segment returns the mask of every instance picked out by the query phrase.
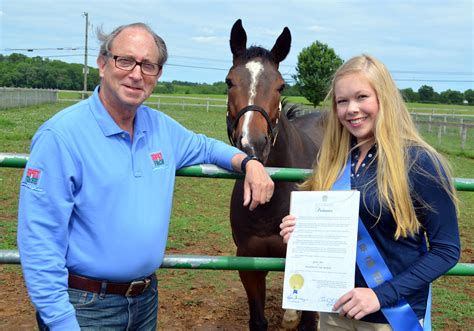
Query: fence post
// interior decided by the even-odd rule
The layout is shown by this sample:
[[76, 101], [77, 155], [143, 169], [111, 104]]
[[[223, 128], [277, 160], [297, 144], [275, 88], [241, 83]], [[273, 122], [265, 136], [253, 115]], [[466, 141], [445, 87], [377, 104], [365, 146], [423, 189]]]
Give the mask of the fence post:
[[444, 134], [446, 134], [446, 129], [447, 117], [445, 114], [444, 118], [443, 133]]
[[441, 145], [442, 139], [442, 125], [439, 125], [438, 130], [438, 144]]
[[183, 98], [182, 103], [182, 109], [184, 112], [185, 106], [185, 102]]
[[463, 119], [461, 116], [460, 121], [460, 130], [459, 132], [461, 137], [462, 137], [463, 131]]
[[461, 150], [464, 150], [467, 137], [467, 126], [465, 126], [464, 123], [461, 127], [462, 132], [461, 137]]
[[206, 111], [207, 112], [209, 112], [209, 100], [207, 100]]
[[429, 120], [428, 127], [428, 132], [432, 132], [432, 126], [431, 128], [432, 122], [432, 115], [429, 115], [429, 119], [427, 120]]

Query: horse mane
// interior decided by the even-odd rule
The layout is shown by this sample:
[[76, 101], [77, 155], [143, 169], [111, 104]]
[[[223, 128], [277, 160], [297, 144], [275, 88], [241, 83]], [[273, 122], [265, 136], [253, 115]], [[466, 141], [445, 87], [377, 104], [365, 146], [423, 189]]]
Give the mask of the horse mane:
[[297, 104], [290, 104], [287, 98], [288, 97], [284, 97], [281, 102], [282, 104], [282, 110], [285, 115], [287, 118], [287, 119], [291, 120], [298, 116], [297, 113], [304, 110]]
[[265, 60], [272, 61], [270, 62], [275, 62], [275, 59], [272, 53], [266, 49], [262, 47], [256, 46], [252, 46], [247, 49], [237, 56], [238, 59], [246, 61], [250, 60], [254, 58], [259, 57]]

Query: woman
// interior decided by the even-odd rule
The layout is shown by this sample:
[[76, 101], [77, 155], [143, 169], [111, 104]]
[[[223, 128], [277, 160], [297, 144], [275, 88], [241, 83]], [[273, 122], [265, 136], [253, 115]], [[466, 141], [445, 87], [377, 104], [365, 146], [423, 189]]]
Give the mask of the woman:
[[[375, 286], [368, 286], [360, 267], [356, 266], [355, 288], [344, 295], [334, 304], [333, 311], [339, 310], [339, 314], [321, 313], [320, 324], [321, 330], [351, 329], [356, 330], [385, 330], [410, 329], [406, 317], [396, 314], [388, 320], [386, 316], [392, 312], [391, 307], [406, 301], [416, 324], [430, 324], [429, 318], [424, 322], [430, 283], [455, 265], [460, 256], [460, 244], [457, 220], [457, 202], [448, 165], [443, 157], [439, 154], [420, 137], [401, 96], [390, 74], [383, 64], [371, 56], [361, 55], [348, 60], [336, 71], [328, 97], [332, 102], [332, 110], [328, 115], [323, 143], [312, 176], [300, 186], [304, 190], [329, 190], [340, 178], [346, 166], [350, 167], [350, 188], [361, 191], [359, 216], [393, 278]], [[296, 223], [295, 217], [290, 215], [284, 218], [281, 225], [281, 235], [287, 243]], [[393, 326], [401, 321], [402, 325]]]

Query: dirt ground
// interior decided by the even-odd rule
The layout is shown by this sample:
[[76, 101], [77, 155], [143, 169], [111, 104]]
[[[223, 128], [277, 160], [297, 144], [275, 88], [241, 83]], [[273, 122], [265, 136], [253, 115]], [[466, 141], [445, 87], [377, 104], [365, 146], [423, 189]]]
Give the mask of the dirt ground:
[[[157, 272], [159, 293], [158, 331], [233, 331], [248, 330], [248, 306], [245, 291], [239, 279], [237, 271], [205, 270], [162, 269]], [[0, 331], [16, 331], [37, 330], [34, 311], [28, 297], [19, 265], [0, 265]], [[265, 314], [268, 321], [268, 331], [279, 331], [288, 330], [280, 327], [284, 312], [281, 307], [282, 297], [283, 272], [270, 272], [267, 278], [266, 307]], [[189, 245], [183, 251], [177, 250], [167, 251], [167, 254], [198, 254], [210, 255], [214, 252], [229, 255], [230, 249], [223, 252], [211, 242], [204, 245]], [[455, 320], [449, 319], [442, 329], [448, 331], [467, 330], [458, 326]], [[474, 263], [474, 254], [470, 248], [464, 248], [462, 254], [465, 262]], [[469, 278], [465, 291], [469, 298], [474, 298], [474, 278]], [[437, 309], [434, 300], [433, 316], [444, 314]], [[474, 316], [468, 314], [463, 317], [470, 324], [467, 320], [474, 321]]]
[[[206, 273], [216, 271], [198, 271], [201, 275], [186, 288], [182, 286], [177, 289], [163, 285], [172, 281], [173, 273], [162, 276], [158, 273], [161, 284], [159, 288], [159, 325], [158, 330], [169, 331], [180, 331], [184, 330], [201, 331], [230, 331], [247, 330], [248, 312], [247, 300], [244, 289], [236, 276], [230, 277], [236, 271], [224, 271], [229, 276], [224, 276], [217, 292], [215, 285], [209, 285]], [[0, 269], [0, 330], [16, 331], [37, 330], [33, 308], [28, 298], [19, 266], [10, 266], [2, 265]], [[281, 331], [286, 330], [280, 325], [284, 312], [281, 308], [281, 280], [283, 273], [273, 273], [272, 280], [268, 286], [266, 312], [270, 331], [276, 330]], [[450, 321], [442, 330], [464, 330]], [[174, 272], [183, 273], [187, 271], [180, 270]]]
[[[172, 289], [159, 285], [159, 330], [193, 330], [197, 331], [212, 330], [247, 330], [248, 310], [245, 292], [239, 280], [229, 276], [221, 286], [227, 289], [216, 296], [214, 285], [206, 285], [205, 277], [196, 285], [184, 290]], [[33, 308], [28, 298], [19, 266], [5, 266], [0, 266], [0, 330], [37, 330]], [[274, 286], [267, 291], [267, 300], [266, 315], [269, 322], [269, 330], [284, 330], [279, 326], [283, 315], [281, 307], [281, 287]], [[160, 277], [158, 272], [158, 278], [163, 278], [159, 281], [164, 284], [168, 281], [164, 278], [172, 276]], [[235, 271], [225, 271], [229, 275]]]

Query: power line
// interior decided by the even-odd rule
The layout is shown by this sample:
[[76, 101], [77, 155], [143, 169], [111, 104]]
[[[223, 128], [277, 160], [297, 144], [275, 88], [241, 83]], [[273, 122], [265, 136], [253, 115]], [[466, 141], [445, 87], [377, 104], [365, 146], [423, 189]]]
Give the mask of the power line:
[[222, 68], [208, 67], [196, 66], [188, 65], [176, 64], [166, 63], [165, 66], [173, 66], [177, 67], [194, 68], [201, 69], [212, 70], [227, 71], [230, 69], [228, 68]]
[[[390, 72], [393, 74], [406, 74], [429, 75], [473, 75], [473, 72], [445, 71], [437, 71], [429, 70], [425, 71], [415, 70], [391, 70]], [[27, 51], [29, 52], [45, 50], [81, 50], [85, 48], [82, 45], [77, 47], [67, 47], [45, 48], [14, 48], [16, 49], [8, 48], [0, 49], [6, 51]], [[170, 55], [170, 59], [176, 58], [180, 58], [192, 60], [205, 61], [210, 61], [224, 63], [229, 63], [229, 60], [225, 60], [213, 58], [191, 56], [179, 55]], [[179, 64], [169, 64], [167, 65], [174, 66], [178, 66], [194, 68], [214, 70], [228, 70], [228, 68], [220, 68], [205, 66], [198, 66]], [[295, 68], [296, 65], [285, 64], [281, 64], [280, 67]], [[89, 50], [99, 50], [96, 48], [88, 47]]]
[[461, 83], [465, 83], [474, 82], [474, 80], [447, 80], [429, 79], [398, 79], [394, 78], [395, 81], [401, 81], [420, 82], [446, 82]]
[[[432, 71], [420, 71], [398, 70], [392, 70], [391, 73], [407, 74], [430, 75], [473, 75], [473, 73], [463, 72], [454, 72]], [[426, 79], [404, 78], [394, 78], [395, 81], [420, 82], [433, 82], [456, 83], [472, 83], [474, 80], [465, 80], [443, 79]], [[207, 70], [224, 71], [228, 71], [230, 68], [224, 68], [205, 66], [190, 65], [173, 63], [167, 63], [166, 66], [188, 68]], [[84, 56], [84, 52], [80, 54], [72, 54], [50, 55], [43, 55], [40, 57], [48, 58], [73, 57]], [[205, 58], [186, 56], [173, 56], [179, 58], [184, 58], [198, 60], [212, 60], [222, 62], [224, 63], [229, 61]], [[293, 74], [289, 73], [282, 73], [283, 77], [288, 76], [292, 78], [285, 78], [285, 82], [292, 82], [296, 81], [292, 77]], [[69, 50], [73, 48], [47, 48], [47, 50]], [[88, 54], [87, 57], [97, 57], [97, 55], [92, 54]], [[9, 50], [29, 50], [27, 49], [8, 49]], [[83, 48], [85, 47], [79, 47], [76, 49]], [[287, 67], [291, 67], [290, 65], [286, 65]], [[88, 49], [94, 49], [93, 47]]]
[[0, 50], [7, 51], [23, 51], [32, 52], [36, 51], [53, 50], [77, 50], [84, 49], [84, 47], [58, 47], [54, 48], [4, 48]]

